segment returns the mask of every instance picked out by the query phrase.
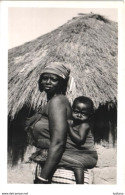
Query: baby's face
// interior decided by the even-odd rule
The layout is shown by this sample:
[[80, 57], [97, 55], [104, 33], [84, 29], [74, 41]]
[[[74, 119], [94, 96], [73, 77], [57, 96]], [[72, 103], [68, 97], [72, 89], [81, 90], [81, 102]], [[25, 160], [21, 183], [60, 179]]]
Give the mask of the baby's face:
[[87, 107], [84, 103], [76, 102], [73, 108], [72, 115], [72, 116], [74, 120], [78, 120], [82, 122], [83, 122], [87, 120], [89, 116], [87, 112]]

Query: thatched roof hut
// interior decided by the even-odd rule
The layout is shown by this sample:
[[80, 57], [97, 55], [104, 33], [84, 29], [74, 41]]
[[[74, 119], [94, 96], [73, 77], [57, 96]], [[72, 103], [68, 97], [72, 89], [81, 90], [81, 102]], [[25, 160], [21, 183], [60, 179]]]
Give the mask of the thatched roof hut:
[[41, 104], [44, 96], [39, 92], [37, 84], [41, 71], [45, 67], [47, 63], [54, 61], [62, 61], [67, 64], [71, 64], [71, 73], [75, 80], [77, 91], [76, 95], [84, 95], [90, 97], [94, 101], [96, 108], [101, 104], [104, 104], [108, 102], [116, 102], [117, 92], [117, 54], [118, 38], [117, 27], [117, 23], [111, 21], [100, 15], [94, 14], [79, 14], [79, 16], [74, 18], [58, 28], [57, 29], [23, 45], [14, 48], [9, 50], [9, 56], [8, 83], [9, 92], [8, 103], [9, 109], [8, 107], [9, 116], [13, 119], [16, 113], [18, 113], [22, 108], [25, 105], [35, 110], [37, 110]]

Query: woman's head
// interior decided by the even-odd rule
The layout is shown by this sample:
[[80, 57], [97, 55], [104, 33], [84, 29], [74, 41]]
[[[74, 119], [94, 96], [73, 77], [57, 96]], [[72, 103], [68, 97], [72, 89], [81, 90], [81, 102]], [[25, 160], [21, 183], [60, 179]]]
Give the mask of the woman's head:
[[94, 107], [93, 102], [90, 98], [83, 96], [79, 96], [81, 97], [76, 98], [73, 103], [72, 109], [73, 109], [72, 115], [74, 120], [75, 120], [84, 121], [82, 122], [86, 121], [92, 117], [94, 113]]
[[69, 77], [70, 69], [66, 67], [63, 63], [59, 62], [54, 62], [52, 63], [51, 63], [45, 67], [46, 68], [42, 71], [39, 81], [39, 88], [41, 92], [44, 91], [47, 93], [56, 93], [61, 94], [59, 93], [65, 94], [67, 86], [68, 79]]

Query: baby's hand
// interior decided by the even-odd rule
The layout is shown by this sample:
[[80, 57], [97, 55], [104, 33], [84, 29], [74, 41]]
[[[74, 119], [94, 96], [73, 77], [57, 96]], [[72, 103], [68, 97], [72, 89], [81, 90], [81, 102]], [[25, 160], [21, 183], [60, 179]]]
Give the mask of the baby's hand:
[[69, 120], [67, 121], [70, 126], [74, 125], [73, 124], [73, 120]]

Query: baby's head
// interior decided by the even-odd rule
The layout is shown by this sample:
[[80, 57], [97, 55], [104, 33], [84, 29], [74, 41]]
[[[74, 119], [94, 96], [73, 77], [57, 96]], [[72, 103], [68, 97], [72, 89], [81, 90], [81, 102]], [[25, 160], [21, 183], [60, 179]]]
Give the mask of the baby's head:
[[93, 102], [90, 98], [83, 96], [79, 96], [81, 97], [77, 97], [74, 101], [72, 107], [72, 114], [73, 120], [77, 121], [81, 122], [79, 121], [83, 122], [88, 121], [94, 113], [94, 107]]

